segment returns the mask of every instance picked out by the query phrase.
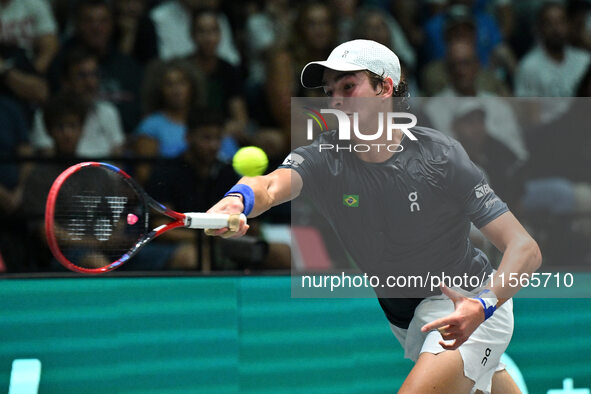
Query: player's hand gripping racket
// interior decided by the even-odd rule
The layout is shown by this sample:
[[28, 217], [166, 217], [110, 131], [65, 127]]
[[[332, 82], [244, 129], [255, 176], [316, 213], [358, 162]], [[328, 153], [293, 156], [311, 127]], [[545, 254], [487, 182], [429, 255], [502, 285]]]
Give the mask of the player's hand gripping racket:
[[[231, 231], [237, 231], [242, 220], [247, 221], [243, 214], [232, 215], [204, 213], [179, 213], [167, 208], [150, 197], [143, 190], [128, 174], [113, 165], [96, 162], [86, 162], [74, 165], [62, 173], [54, 182], [49, 193], [46, 206], [45, 223], [46, 234], [49, 246], [56, 259], [68, 269], [78, 272], [93, 274], [103, 273], [117, 268], [133, 256], [148, 242], [167, 231], [179, 227], [198, 229], [214, 229], [227, 228]], [[151, 230], [149, 225], [150, 208], [175, 220]]]

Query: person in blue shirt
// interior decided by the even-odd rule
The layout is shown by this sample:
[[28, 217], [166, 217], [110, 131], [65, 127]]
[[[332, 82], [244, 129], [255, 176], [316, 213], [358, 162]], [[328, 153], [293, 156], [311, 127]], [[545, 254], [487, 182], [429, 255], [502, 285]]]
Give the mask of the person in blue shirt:
[[424, 27], [425, 35], [426, 36], [424, 50], [425, 61], [427, 62], [440, 59], [444, 57], [446, 52], [445, 35], [451, 27], [461, 24], [471, 25], [476, 31], [478, 56], [481, 64], [487, 65], [491, 54], [494, 50], [502, 41], [502, 34], [496, 22], [492, 16], [483, 11], [473, 7], [473, 0], [454, 0], [447, 12], [437, 14], [427, 21]]
[[182, 61], [175, 60], [155, 65], [149, 73], [144, 86], [144, 105], [147, 116], [139, 125], [136, 131], [136, 154], [147, 156], [155, 155], [166, 158], [173, 158], [186, 151], [187, 145], [185, 138], [187, 117], [191, 108], [195, 107], [199, 103], [201, 88], [198, 75], [188, 64]]

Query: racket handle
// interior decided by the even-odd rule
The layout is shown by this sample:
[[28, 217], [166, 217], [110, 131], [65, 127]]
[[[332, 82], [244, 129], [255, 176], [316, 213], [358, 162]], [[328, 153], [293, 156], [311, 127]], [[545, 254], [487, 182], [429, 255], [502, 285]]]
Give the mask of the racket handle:
[[232, 231], [237, 231], [243, 218], [246, 224], [246, 216], [243, 214], [231, 214], [233, 215], [214, 213], [198, 213], [190, 212], [185, 214], [185, 227], [195, 229], [217, 229], [227, 227]]

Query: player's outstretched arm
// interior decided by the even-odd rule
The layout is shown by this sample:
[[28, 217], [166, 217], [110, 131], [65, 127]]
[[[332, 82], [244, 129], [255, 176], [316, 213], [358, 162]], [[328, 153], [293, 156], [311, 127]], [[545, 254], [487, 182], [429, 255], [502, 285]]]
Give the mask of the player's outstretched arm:
[[[244, 177], [217, 203], [206, 212], [213, 213], [220, 213], [231, 214], [244, 213], [250, 218], [258, 216], [274, 206], [291, 200], [297, 197], [302, 189], [303, 183], [301, 176], [295, 171], [287, 168], [280, 168], [265, 176], [249, 177]], [[247, 231], [249, 226], [242, 222], [238, 231], [232, 232], [225, 228], [217, 230], [205, 230], [206, 235], [219, 236], [226, 238], [243, 236]]]

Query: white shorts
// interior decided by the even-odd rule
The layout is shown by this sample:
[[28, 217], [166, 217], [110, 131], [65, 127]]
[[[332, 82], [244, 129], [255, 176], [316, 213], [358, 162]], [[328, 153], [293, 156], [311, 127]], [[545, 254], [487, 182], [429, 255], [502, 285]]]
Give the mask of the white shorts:
[[[512, 300], [508, 300], [487, 320], [480, 325], [472, 334], [468, 340], [459, 347], [464, 365], [464, 375], [475, 382], [472, 393], [478, 390], [490, 394], [492, 377], [494, 373], [505, 368], [504, 364], [500, 363], [500, 358], [507, 348], [513, 333], [513, 305]], [[425, 333], [421, 332], [422, 326], [435, 320], [446, 316], [454, 311], [454, 306], [452, 301], [444, 295], [425, 298], [417, 307], [408, 329], [403, 329], [390, 324], [392, 331], [404, 349], [406, 358], [416, 362], [421, 353], [426, 352], [437, 354], [446, 350], [438, 343], [442, 338], [441, 334], [436, 330]]]

